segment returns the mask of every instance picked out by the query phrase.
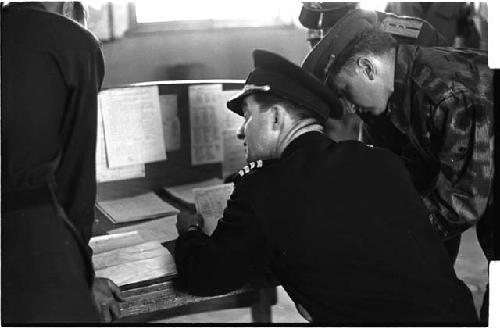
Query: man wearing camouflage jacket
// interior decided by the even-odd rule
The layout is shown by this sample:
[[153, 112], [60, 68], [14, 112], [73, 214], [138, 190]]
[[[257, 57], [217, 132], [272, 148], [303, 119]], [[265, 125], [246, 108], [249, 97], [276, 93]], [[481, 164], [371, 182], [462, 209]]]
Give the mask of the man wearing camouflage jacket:
[[[369, 143], [390, 149], [402, 157], [411, 173], [415, 185], [421, 194], [429, 210], [431, 223], [444, 241], [451, 239], [477, 223], [478, 240], [487, 258], [491, 261], [493, 244], [492, 219], [492, 184], [494, 175], [493, 150], [494, 146], [492, 72], [487, 65], [487, 53], [479, 50], [434, 47], [430, 48], [408, 45], [398, 45], [390, 35], [357, 20], [334, 27], [306, 58], [302, 67], [330, 86], [336, 93], [342, 106], [356, 112], [364, 121], [362, 139]], [[483, 306], [482, 317], [487, 309]]]

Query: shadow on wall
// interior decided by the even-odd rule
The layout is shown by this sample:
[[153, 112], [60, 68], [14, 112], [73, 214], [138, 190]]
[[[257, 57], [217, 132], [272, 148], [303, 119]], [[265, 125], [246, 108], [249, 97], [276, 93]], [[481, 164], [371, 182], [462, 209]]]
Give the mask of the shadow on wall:
[[186, 64], [182, 64], [167, 66], [165, 80], [188, 80], [209, 79], [215, 75], [212, 69], [201, 63], [190, 63]]
[[143, 34], [130, 34], [121, 39], [104, 43], [103, 46], [106, 68], [104, 87], [110, 87], [122, 84], [158, 80], [173, 79], [172, 75], [178, 77], [217, 79], [245, 79], [253, 67], [251, 52], [257, 48], [264, 49], [278, 53], [296, 64], [300, 64], [309, 50], [306, 38], [306, 30], [294, 27], [261, 27], [259, 28], [229, 28], [186, 31], [173, 31]]

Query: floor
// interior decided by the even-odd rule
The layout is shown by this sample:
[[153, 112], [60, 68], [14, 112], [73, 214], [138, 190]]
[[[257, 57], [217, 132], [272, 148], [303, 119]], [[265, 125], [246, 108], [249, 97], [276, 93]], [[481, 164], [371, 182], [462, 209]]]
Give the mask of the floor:
[[[458, 277], [466, 283], [473, 295], [476, 307], [479, 311], [488, 278], [487, 262], [481, 250], [477, 241], [475, 229], [473, 228], [465, 232], [462, 237], [462, 241], [459, 254], [455, 266]], [[156, 321], [160, 323], [224, 323], [251, 323], [250, 309], [233, 309], [177, 317], [166, 320]], [[278, 291], [278, 303], [272, 309], [273, 323], [305, 323], [306, 321], [297, 313], [294, 304], [283, 289], [279, 286]]]

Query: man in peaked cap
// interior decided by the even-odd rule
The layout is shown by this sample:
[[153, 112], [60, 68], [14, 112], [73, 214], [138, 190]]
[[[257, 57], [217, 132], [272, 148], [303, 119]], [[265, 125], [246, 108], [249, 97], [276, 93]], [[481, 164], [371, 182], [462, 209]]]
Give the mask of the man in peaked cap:
[[386, 150], [369, 147], [357, 141], [334, 142], [322, 133], [322, 124], [328, 116], [330, 108], [335, 108], [332, 97], [324, 86], [298, 67], [279, 56], [257, 49], [254, 53], [255, 68], [248, 77], [243, 91], [227, 103], [228, 108], [246, 119], [239, 134], [245, 141], [249, 166], [241, 170], [241, 175], [213, 234], [209, 236], [200, 231], [201, 217], [181, 213], [178, 218], [179, 237], [176, 242], [175, 257], [180, 279], [190, 293], [200, 295], [222, 294], [240, 287], [265, 272], [271, 271], [293, 300], [298, 310], [306, 319], [315, 323], [343, 325], [361, 324], [456, 323], [473, 323], [477, 321], [470, 291], [456, 276], [443, 246], [429, 223], [425, 207], [412, 185], [404, 166], [396, 156]]
[[[444, 242], [453, 262], [457, 256], [461, 233], [476, 224], [478, 239], [487, 259], [492, 260], [493, 244], [493, 199], [492, 184], [494, 177], [494, 149], [492, 72], [487, 65], [487, 52], [473, 49], [460, 49], [440, 47], [428, 48], [409, 45], [398, 45], [391, 35], [358, 20], [340, 22], [330, 30], [326, 37], [311, 51], [304, 61], [303, 67], [329, 86], [345, 105], [358, 113], [363, 121], [361, 141], [389, 149], [401, 157], [410, 171], [414, 184], [421, 195], [430, 213], [429, 218], [436, 232]], [[486, 319], [487, 306], [482, 307], [482, 318]]]
[[327, 32], [340, 20], [347, 16], [353, 15], [364, 18], [370, 21], [374, 27], [379, 27], [385, 31], [392, 34], [398, 43], [407, 44], [417, 44], [423, 46], [449, 46], [453, 43], [448, 40], [426, 20], [417, 17], [407, 16], [399, 16], [394, 14], [370, 10], [360, 9], [357, 2], [304, 2], [299, 16], [299, 20], [304, 27], [308, 28], [308, 41], [313, 48]]

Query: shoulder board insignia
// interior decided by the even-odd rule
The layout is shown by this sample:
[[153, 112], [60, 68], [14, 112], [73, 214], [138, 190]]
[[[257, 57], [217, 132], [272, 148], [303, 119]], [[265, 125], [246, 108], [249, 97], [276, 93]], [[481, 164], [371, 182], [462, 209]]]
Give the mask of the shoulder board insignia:
[[386, 16], [380, 24], [380, 28], [385, 32], [410, 38], [417, 39], [420, 33], [421, 29], [423, 25], [423, 21], [414, 18], [404, 17], [405, 18], [394, 16]]
[[254, 169], [263, 167], [264, 164], [262, 160], [257, 160], [257, 161], [249, 163], [249, 164], [245, 166], [240, 170], [239, 169], [238, 174], [241, 178], [242, 177], [249, 173]]

